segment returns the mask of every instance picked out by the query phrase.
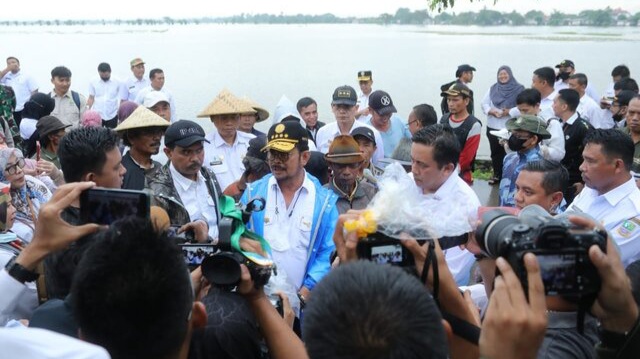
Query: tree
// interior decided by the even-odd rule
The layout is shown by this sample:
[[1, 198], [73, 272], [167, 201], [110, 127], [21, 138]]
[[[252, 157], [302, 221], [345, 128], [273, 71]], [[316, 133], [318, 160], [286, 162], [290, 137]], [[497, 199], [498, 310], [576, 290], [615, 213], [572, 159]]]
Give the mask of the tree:
[[[454, 6], [455, 0], [428, 0], [430, 9], [433, 10], [437, 9], [439, 13], [448, 8], [452, 8]], [[493, 4], [494, 4], [498, 1], [497, 0], [493, 0]], [[472, 2], [475, 0], [470, 0], [468, 1]], [[479, 1], [481, 0], [477, 0], [475, 1]]]
[[544, 23], [545, 15], [542, 11], [536, 10], [532, 10], [528, 12], [524, 15], [524, 16], [526, 20], [531, 20], [535, 21], [537, 25], [541, 25]]
[[510, 13], [505, 15], [505, 18], [509, 21], [511, 25], [518, 26], [524, 25], [525, 23], [525, 18], [514, 10]]

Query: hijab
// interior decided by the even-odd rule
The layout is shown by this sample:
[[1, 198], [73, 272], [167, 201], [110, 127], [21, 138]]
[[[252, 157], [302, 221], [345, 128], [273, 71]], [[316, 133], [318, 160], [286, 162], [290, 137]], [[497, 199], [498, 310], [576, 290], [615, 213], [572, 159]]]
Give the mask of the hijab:
[[496, 108], [505, 108], [509, 109], [516, 106], [516, 98], [518, 94], [524, 90], [524, 86], [517, 82], [513, 75], [511, 68], [509, 66], [503, 65], [498, 70], [497, 74], [504, 70], [509, 74], [509, 80], [505, 83], [500, 83], [498, 80], [490, 89], [490, 97], [491, 101]]
[[120, 105], [117, 113], [118, 123], [118, 124], [122, 123], [125, 119], [129, 117], [138, 106], [138, 104], [134, 102], [130, 101], [123, 101]]

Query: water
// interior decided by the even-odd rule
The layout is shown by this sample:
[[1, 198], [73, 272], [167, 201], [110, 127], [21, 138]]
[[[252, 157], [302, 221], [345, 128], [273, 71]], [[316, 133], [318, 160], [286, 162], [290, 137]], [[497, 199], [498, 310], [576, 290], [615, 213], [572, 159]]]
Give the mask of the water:
[[[438, 108], [440, 100], [440, 85], [453, 80], [457, 64], [471, 63], [477, 70], [471, 87], [475, 93], [477, 115], [486, 125], [486, 119], [481, 113], [480, 102], [496, 78], [496, 71], [501, 64], [510, 65], [517, 80], [529, 88], [533, 69], [544, 66], [553, 66], [566, 58], [574, 61], [578, 72], [585, 72], [598, 91], [603, 92], [611, 80], [610, 73], [614, 66], [623, 63], [631, 68], [633, 78], [640, 67], [640, 52], [634, 50], [640, 40], [640, 28], [534, 27], [382, 26], [381, 25], [200, 25], [143, 27], [109, 26], [65, 27], [0, 27], [0, 41], [3, 45], [3, 56], [17, 56], [21, 61], [22, 69], [36, 77], [42, 92], [51, 91], [50, 70], [57, 65], [65, 65], [73, 71], [72, 88], [86, 95], [90, 79], [97, 76], [97, 64], [104, 61], [110, 63], [115, 77], [125, 78], [130, 75], [129, 62], [133, 57], [142, 57], [146, 62], [147, 72], [155, 67], [163, 68], [166, 78], [166, 86], [175, 96], [179, 118], [194, 118], [224, 87], [239, 95], [247, 95], [271, 111], [283, 94], [295, 102], [302, 96], [311, 96], [318, 102], [321, 121], [333, 121], [330, 106], [332, 92], [338, 85], [349, 84], [358, 90], [356, 74], [359, 70], [373, 70], [374, 89], [384, 89], [390, 93], [401, 116], [405, 118], [414, 105], [427, 102]], [[478, 158], [487, 158], [489, 153], [488, 143], [483, 135]], [[271, 122], [258, 124], [259, 129], [266, 130]]]

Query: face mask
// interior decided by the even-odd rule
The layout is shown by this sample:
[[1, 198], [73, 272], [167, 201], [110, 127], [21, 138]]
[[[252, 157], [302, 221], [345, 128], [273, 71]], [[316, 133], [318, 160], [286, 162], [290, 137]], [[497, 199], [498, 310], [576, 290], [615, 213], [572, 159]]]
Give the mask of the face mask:
[[612, 117], [615, 122], [619, 122], [623, 119], [623, 115], [622, 115], [619, 110], [617, 114], [612, 115]]
[[509, 137], [508, 142], [509, 149], [513, 151], [519, 151], [523, 149], [524, 147], [524, 143], [528, 141], [528, 137], [527, 139], [520, 139], [512, 135], [512, 136]]
[[556, 79], [562, 79], [560, 80], [565, 81], [570, 77], [570, 73], [566, 72], [561, 72], [557, 75]]

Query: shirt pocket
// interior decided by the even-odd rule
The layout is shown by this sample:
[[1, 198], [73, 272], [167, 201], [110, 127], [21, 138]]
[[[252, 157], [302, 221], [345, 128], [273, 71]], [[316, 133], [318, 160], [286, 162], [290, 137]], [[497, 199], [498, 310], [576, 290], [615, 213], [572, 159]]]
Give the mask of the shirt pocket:
[[298, 240], [295, 246], [299, 249], [308, 249], [310, 242], [311, 230], [313, 221], [311, 217], [305, 216], [301, 216], [296, 226], [299, 233]]

